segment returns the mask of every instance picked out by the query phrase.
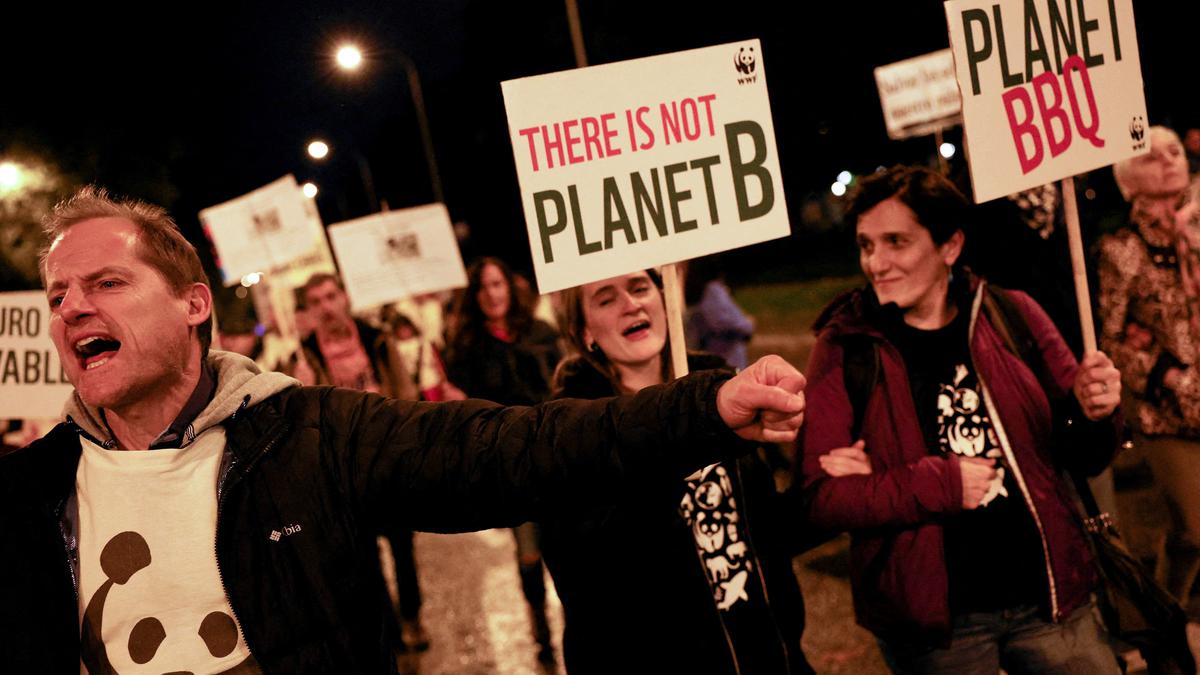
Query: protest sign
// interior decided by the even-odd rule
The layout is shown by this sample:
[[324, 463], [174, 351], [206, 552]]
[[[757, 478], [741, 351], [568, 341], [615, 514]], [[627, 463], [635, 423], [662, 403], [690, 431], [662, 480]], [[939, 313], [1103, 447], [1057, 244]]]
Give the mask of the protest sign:
[[543, 293], [785, 236], [789, 227], [759, 41], [748, 41], [508, 81], [502, 87], [539, 292]]
[[896, 140], [929, 134], [961, 122], [961, 101], [955, 76], [953, 55], [949, 48], [884, 66], [877, 67], [874, 72], [888, 136]]
[[396, 301], [419, 294], [465, 287], [467, 283], [466, 274], [446, 207], [438, 203], [417, 207], [381, 213], [329, 226], [329, 236], [340, 267], [345, 288], [355, 311]]
[[50, 312], [44, 291], [24, 291], [20, 292], [0, 293], [0, 418], [44, 418], [58, 416], [73, 389], [63, 373], [57, 352], [49, 336]]
[[283, 285], [290, 289], [302, 286], [313, 274], [320, 273], [336, 274], [336, 268], [324, 226], [314, 201], [305, 197], [303, 204], [306, 217], [306, 224], [310, 244], [305, 253], [285, 263], [271, 266], [262, 271], [276, 284]]
[[267, 274], [315, 255], [312, 225], [305, 206], [307, 200], [292, 176], [288, 175], [239, 198], [202, 210], [199, 216], [206, 233], [215, 246], [225, 286], [237, 285], [247, 275], [254, 273]]
[[950, 0], [945, 6], [957, 80], [961, 92], [967, 155], [977, 203], [1087, 172], [1148, 151], [1146, 112], [1131, 0]]

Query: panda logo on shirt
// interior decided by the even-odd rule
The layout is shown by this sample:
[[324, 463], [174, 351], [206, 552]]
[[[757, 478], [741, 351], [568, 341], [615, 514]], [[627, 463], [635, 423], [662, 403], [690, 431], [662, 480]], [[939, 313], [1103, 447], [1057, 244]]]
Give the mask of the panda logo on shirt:
[[[94, 593], [85, 610], [81, 628], [81, 658], [90, 675], [116, 675], [120, 672], [114, 665], [102, 636], [105, 609], [115, 588], [122, 588], [141, 579], [138, 573], [150, 567], [152, 560], [150, 548], [144, 537], [137, 532], [127, 531], [114, 535], [102, 549], [99, 562], [101, 570], [107, 579]], [[154, 661], [168, 636], [167, 628], [157, 617], [145, 616], [135, 623], [124, 641], [128, 653], [113, 657], [120, 662], [128, 661], [156, 672], [164, 672]], [[213, 611], [188, 629], [195, 632], [186, 638], [200, 640], [209, 654], [215, 659], [229, 656], [237, 646], [239, 635], [234, 618], [223, 612]], [[260, 672], [251, 655], [239, 664], [222, 671], [220, 675], [238, 675]], [[178, 664], [162, 664], [170, 669]]]
[[999, 496], [1009, 497], [1004, 482], [1006, 468], [998, 465], [1002, 452], [991, 422], [983, 406], [981, 397], [968, 379], [970, 372], [966, 364], [957, 364], [952, 383], [940, 383], [937, 401], [938, 415], [937, 419], [939, 443], [943, 452], [964, 457], [978, 457], [996, 459], [998, 464], [996, 475], [979, 505], [984, 507]]

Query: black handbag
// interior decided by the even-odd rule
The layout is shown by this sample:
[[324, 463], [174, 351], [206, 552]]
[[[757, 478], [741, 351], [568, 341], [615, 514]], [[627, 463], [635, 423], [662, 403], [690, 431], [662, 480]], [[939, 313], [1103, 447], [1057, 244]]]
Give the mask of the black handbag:
[[1187, 615], [1180, 603], [1155, 580], [1153, 575], [1127, 549], [1121, 540], [1110, 515], [1100, 510], [1085, 478], [1072, 472], [1071, 477], [1085, 513], [1083, 524], [1103, 583], [1097, 594], [1101, 615], [1110, 634], [1138, 649], [1150, 667], [1150, 673], [1196, 675], [1196, 663], [1188, 644], [1186, 635]]

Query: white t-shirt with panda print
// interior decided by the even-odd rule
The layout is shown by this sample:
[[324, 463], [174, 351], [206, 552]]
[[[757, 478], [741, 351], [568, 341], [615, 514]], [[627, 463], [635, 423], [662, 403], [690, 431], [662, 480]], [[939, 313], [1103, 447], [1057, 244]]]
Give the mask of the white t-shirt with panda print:
[[225, 442], [224, 429], [218, 426], [203, 432], [188, 448], [141, 451], [111, 451], [82, 438], [83, 452], [75, 477], [79, 509], [79, 603], [81, 634], [81, 672], [158, 673], [177, 671], [212, 673], [233, 669], [257, 671], [224, 591], [217, 566], [215, 540], [217, 514], [216, 484]]

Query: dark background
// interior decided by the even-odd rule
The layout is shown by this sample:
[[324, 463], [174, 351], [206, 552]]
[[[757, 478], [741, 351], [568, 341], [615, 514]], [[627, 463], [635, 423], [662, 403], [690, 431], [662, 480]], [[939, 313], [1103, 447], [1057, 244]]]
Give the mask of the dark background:
[[[503, 80], [571, 68], [574, 62], [563, 1], [420, 0], [407, 2], [162, 3], [145, 9], [105, 2], [81, 9], [50, 3], [7, 18], [0, 50], [5, 69], [0, 121], [0, 157], [35, 158], [61, 177], [56, 190], [0, 211], [5, 252], [34, 249], [28, 226], [64, 189], [91, 181], [168, 207], [191, 239], [208, 252], [197, 222], [198, 210], [245, 193], [287, 173], [320, 185], [319, 206], [326, 224], [369, 213], [354, 152], [362, 153], [373, 171], [378, 196], [395, 208], [427, 203], [433, 197], [407, 83], [391, 49], [406, 52], [419, 68], [448, 207], [453, 218], [470, 226], [463, 256], [497, 254], [528, 270], [530, 260], [499, 83]], [[838, 201], [829, 197], [829, 185], [843, 168], [859, 174], [896, 162], [932, 162], [932, 137], [895, 142], [886, 138], [872, 68], [949, 46], [941, 2], [721, 3], [580, 0], [580, 12], [589, 62], [596, 64], [760, 37], [793, 231], [787, 242], [752, 247], [726, 256], [734, 280], [796, 278], [854, 269], [849, 235], [837, 228]], [[1200, 3], [1134, 1], [1150, 122], [1183, 127], [1199, 124], [1195, 67]], [[355, 75], [342, 74], [331, 61], [335, 45], [349, 38], [368, 50], [368, 63]], [[1081, 205], [1091, 221], [1118, 207], [1107, 172], [1095, 174], [1096, 203]], [[325, 137], [334, 149], [328, 162], [315, 164], [303, 152], [309, 138]], [[9, 259], [0, 278], [6, 288], [26, 285]], [[950, 129], [946, 139], [958, 143], [961, 134]]]

